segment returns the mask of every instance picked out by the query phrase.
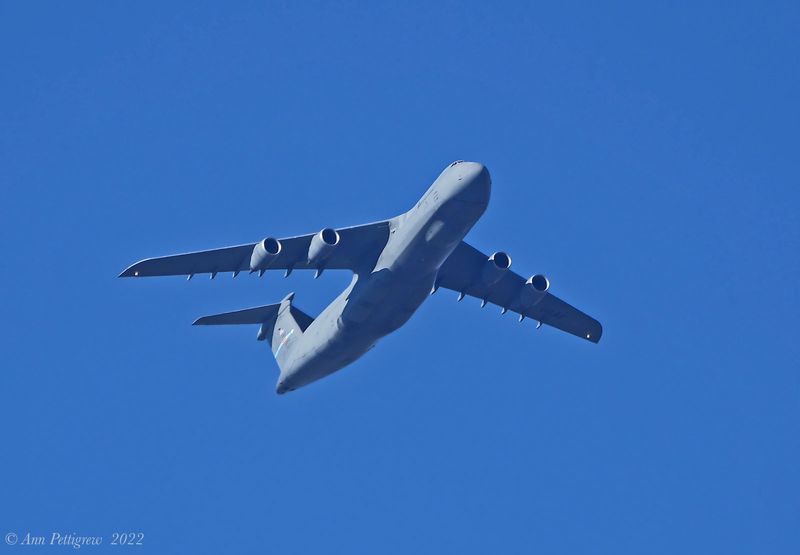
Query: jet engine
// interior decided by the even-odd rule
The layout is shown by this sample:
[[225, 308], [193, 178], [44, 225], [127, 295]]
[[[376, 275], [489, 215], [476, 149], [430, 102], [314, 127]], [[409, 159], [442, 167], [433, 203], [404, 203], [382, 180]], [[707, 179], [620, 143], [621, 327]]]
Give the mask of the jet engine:
[[550, 282], [546, 276], [540, 274], [536, 274], [527, 280], [526, 283], [528, 285], [538, 292], [543, 293], [548, 290], [550, 286]]
[[256, 244], [251, 255], [250, 266], [251, 271], [263, 270], [269, 267], [274, 261], [277, 256], [282, 250], [282, 246], [279, 240], [272, 237], [269, 237]]
[[333, 250], [340, 240], [340, 236], [336, 230], [331, 228], [325, 228], [313, 236], [309, 247], [308, 256], [308, 264], [312, 267], [321, 267], [323, 262], [332, 254]]
[[491, 255], [484, 266], [481, 277], [483, 283], [488, 286], [493, 284], [500, 280], [506, 272], [511, 266], [512, 261], [510, 256], [506, 252], [498, 251]]
[[549, 280], [543, 275], [538, 274], [533, 276], [526, 281], [525, 286], [520, 292], [520, 303], [526, 310], [534, 306], [542, 300], [546, 295], [550, 285]]

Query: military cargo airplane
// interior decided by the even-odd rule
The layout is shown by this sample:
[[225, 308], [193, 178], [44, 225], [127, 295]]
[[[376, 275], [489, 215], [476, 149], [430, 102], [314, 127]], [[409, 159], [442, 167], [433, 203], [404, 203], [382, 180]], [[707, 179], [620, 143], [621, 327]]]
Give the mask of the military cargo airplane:
[[286, 238], [268, 237], [256, 243], [142, 260], [123, 271], [119, 277], [134, 277], [209, 274], [212, 279], [220, 272], [232, 272], [234, 277], [243, 271], [263, 275], [266, 270], [285, 270], [285, 276], [298, 269], [315, 269], [317, 278], [324, 270], [348, 270], [354, 272], [350, 285], [315, 319], [293, 305], [294, 293], [287, 295], [280, 303], [201, 317], [194, 325], [220, 325], [243, 324], [259, 325], [257, 340], [269, 340], [280, 371], [275, 392], [281, 394], [309, 384], [340, 369], [364, 355], [378, 340], [403, 326], [426, 298], [441, 287], [458, 292], [459, 302], [467, 295], [480, 299], [483, 308], [488, 302], [518, 314], [521, 322], [525, 317], [564, 331], [597, 344], [603, 331], [599, 322], [551, 294], [549, 279], [538, 273], [527, 280], [510, 270], [512, 258], [501, 250], [488, 256], [462, 240], [487, 209], [491, 190], [490, 172], [480, 163], [457, 160], [445, 168], [417, 204], [404, 214], [387, 220], [345, 228], [324, 228], [318, 233]]

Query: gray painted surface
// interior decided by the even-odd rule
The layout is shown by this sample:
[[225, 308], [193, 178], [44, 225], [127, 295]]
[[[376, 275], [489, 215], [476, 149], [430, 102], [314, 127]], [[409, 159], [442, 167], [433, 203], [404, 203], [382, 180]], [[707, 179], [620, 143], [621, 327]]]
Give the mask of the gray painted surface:
[[487, 256], [462, 240], [488, 207], [492, 184], [488, 170], [479, 163], [459, 161], [447, 166], [412, 210], [390, 220], [284, 239], [268, 238], [257, 243], [143, 260], [126, 269], [120, 277], [175, 275], [226, 272], [308, 269], [348, 269], [354, 272], [352, 282], [315, 320], [292, 305], [293, 294], [288, 295], [281, 303], [199, 318], [196, 325], [260, 324], [258, 339], [269, 340], [280, 370], [276, 391], [280, 394], [307, 385], [355, 361], [375, 345], [378, 340], [402, 326], [435, 289], [445, 287], [496, 305], [596, 343], [603, 333], [600, 323], [549, 293], [549, 282], [541, 275], [526, 280], [509, 269], [512, 260], [503, 252]]

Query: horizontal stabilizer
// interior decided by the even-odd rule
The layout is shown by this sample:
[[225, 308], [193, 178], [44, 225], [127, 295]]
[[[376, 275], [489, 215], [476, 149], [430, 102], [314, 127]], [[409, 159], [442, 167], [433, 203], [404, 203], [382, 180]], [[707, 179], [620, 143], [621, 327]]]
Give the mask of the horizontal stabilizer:
[[275, 319], [281, 306], [281, 303], [273, 304], [230, 312], [200, 317], [192, 325], [230, 325], [253, 324], [261, 324]]

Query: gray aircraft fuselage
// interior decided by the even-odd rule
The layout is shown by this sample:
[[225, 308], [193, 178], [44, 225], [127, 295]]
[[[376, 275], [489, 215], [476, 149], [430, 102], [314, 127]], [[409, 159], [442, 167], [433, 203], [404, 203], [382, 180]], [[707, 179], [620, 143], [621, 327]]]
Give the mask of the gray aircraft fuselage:
[[355, 275], [351, 283], [309, 326], [293, 345], [290, 359], [285, 362], [275, 391], [282, 394], [322, 378], [355, 361], [375, 345], [378, 340], [402, 326], [428, 297], [434, 286], [438, 270], [486, 210], [491, 194], [491, 180], [488, 170], [482, 164], [471, 162], [458, 162], [445, 169], [413, 209], [390, 221], [389, 239], [371, 272], [362, 272]]

